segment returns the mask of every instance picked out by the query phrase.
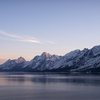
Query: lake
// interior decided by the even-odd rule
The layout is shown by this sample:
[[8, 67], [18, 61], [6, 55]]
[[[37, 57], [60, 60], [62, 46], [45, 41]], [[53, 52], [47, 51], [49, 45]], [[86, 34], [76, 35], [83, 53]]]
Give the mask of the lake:
[[25, 73], [0, 73], [0, 100], [100, 100], [100, 76], [98, 75], [73, 75], [63, 74], [45, 73]]

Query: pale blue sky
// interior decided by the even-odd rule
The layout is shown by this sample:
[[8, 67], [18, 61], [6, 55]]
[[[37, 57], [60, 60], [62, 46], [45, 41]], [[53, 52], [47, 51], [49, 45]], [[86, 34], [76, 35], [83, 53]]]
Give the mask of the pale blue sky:
[[30, 59], [34, 57], [35, 55], [40, 54], [44, 51], [48, 52], [52, 54], [58, 54], [62, 55], [72, 50], [77, 49], [90, 48], [95, 45], [99, 45], [100, 43], [100, 0], [0, 0], [0, 58], [5, 59], [12, 58], [16, 58], [20, 56], [22, 56], [26, 58], [26, 59]]

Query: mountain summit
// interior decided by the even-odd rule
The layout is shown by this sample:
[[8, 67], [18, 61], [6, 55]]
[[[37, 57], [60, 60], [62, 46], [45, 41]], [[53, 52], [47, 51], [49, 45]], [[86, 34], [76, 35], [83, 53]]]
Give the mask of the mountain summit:
[[44, 51], [41, 55], [41, 56], [46, 57], [46, 58], [51, 56], [49, 53], [45, 52]]
[[27, 61], [22, 57], [20, 57], [14, 61], [16, 61], [16, 63], [22, 63]]
[[54, 55], [49, 54], [49, 53], [44, 52], [39, 56], [35, 56], [25, 67], [25, 68], [30, 69], [34, 71], [34, 70], [38, 71], [49, 70], [54, 66], [55, 62], [57, 62], [60, 58], [60, 56]]
[[48, 71], [52, 72], [50, 71], [57, 72], [86, 72], [90, 73], [95, 72], [100, 72], [100, 46], [96, 46], [90, 49], [84, 48], [86, 49], [80, 50], [75, 50], [68, 53], [63, 56], [53, 55], [52, 55], [48, 53], [44, 52], [40, 55], [36, 56], [30, 61], [27, 62], [23, 57], [19, 57], [18, 59], [10, 60], [12, 59], [7, 60], [4, 64], [0, 65], [0, 71], [28, 71], [26, 72], [32, 71], [30, 72], [39, 71]]

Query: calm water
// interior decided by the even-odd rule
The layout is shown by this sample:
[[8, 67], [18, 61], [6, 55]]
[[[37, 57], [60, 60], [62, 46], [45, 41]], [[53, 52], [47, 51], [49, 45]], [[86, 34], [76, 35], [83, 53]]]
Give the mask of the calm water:
[[90, 75], [80, 75], [82, 76], [59, 74], [39, 74], [15, 73], [0, 73], [0, 100], [100, 100], [100, 76]]

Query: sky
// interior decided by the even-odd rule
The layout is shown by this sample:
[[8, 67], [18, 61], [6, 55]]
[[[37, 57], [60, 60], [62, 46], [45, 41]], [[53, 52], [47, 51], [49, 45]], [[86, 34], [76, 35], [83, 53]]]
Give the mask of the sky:
[[90, 48], [96, 45], [100, 45], [100, 0], [0, 0], [0, 62], [10, 58], [13, 59], [13, 58], [17, 58], [20, 56], [22, 56], [28, 60], [32, 59], [35, 55], [40, 55], [43, 51], [53, 54], [63, 55], [73, 50], [77, 49]]

